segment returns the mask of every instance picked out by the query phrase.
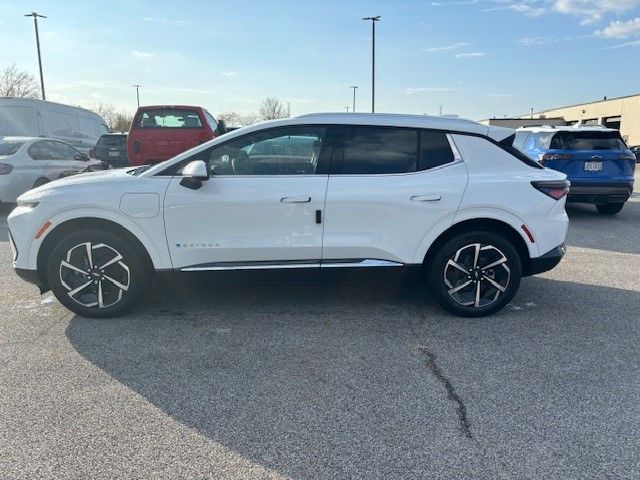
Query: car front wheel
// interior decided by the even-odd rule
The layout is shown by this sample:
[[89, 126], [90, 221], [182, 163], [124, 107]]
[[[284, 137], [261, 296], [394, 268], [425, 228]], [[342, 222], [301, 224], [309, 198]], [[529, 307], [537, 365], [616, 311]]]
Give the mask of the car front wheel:
[[511, 301], [518, 289], [522, 274], [521, 260], [518, 253], [510, 241], [499, 235], [489, 232], [477, 232], [460, 234], [447, 241], [435, 254], [428, 273], [430, 289], [436, 299], [444, 309], [459, 316], [478, 317], [489, 315], [501, 309]]
[[112, 232], [94, 229], [88, 229], [73, 232], [62, 237], [53, 248], [48, 261], [47, 274], [50, 287], [57, 299], [70, 310], [80, 315], [88, 317], [112, 317], [122, 314], [134, 306], [150, 285], [152, 277], [152, 270], [136, 247]]

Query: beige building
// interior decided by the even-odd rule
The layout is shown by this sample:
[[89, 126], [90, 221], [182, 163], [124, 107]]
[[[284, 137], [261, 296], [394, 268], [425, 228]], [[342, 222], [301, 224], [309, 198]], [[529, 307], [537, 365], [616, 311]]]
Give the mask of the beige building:
[[[507, 119], [491, 119], [483, 121], [482, 123], [510, 126], [524, 126], [531, 123], [531, 119], [538, 120], [537, 124], [548, 124], [540, 120], [553, 120], [552, 124], [557, 125], [558, 119], [564, 119], [565, 124], [570, 125], [578, 124], [595, 125], [600, 124], [612, 128], [619, 129], [628, 146], [640, 145], [640, 94], [627, 96], [608, 99], [581, 104], [557, 108], [514, 117]], [[523, 120], [523, 125], [514, 125], [513, 121], [519, 119]]]

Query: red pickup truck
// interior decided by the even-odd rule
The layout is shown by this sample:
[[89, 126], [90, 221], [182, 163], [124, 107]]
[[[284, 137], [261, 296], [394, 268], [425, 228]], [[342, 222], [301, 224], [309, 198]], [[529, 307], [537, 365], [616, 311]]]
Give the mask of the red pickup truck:
[[225, 133], [224, 123], [216, 121], [212, 115], [202, 107], [179, 105], [139, 106], [130, 128], [127, 141], [127, 149], [129, 164], [133, 166], [158, 163]]

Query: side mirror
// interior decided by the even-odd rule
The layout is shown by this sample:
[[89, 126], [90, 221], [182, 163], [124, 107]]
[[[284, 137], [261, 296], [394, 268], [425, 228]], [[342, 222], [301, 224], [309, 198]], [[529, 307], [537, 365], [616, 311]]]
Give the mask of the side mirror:
[[185, 166], [182, 172], [183, 177], [180, 183], [184, 187], [196, 190], [202, 186], [202, 182], [209, 179], [209, 173], [207, 165], [203, 160], [194, 160]]
[[218, 125], [217, 130], [219, 135], [221, 135], [227, 133], [228, 129], [227, 130], [226, 122], [223, 120], [221, 119], [217, 121]]

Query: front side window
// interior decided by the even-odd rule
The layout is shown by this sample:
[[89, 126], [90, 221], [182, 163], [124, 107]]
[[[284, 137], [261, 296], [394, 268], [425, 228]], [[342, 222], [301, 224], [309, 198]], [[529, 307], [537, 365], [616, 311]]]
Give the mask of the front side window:
[[348, 128], [344, 140], [344, 154], [342, 165], [335, 165], [334, 173], [347, 174], [388, 174], [412, 172], [416, 170], [418, 141], [417, 140], [417, 130], [404, 128], [370, 127], [354, 127]]
[[212, 175], [308, 175], [316, 173], [325, 131], [323, 127], [285, 127], [265, 132], [260, 132], [246, 135], [226, 143], [222, 146], [213, 148], [209, 155], [208, 165]]
[[57, 148], [61, 155], [63, 159], [68, 160], [77, 160], [81, 156], [80, 152], [69, 145], [61, 142], [50, 142]]
[[160, 109], [156, 110], [150, 110], [144, 111], [138, 115], [134, 121], [134, 128], [151, 129], [160, 129], [164, 128], [181, 129], [202, 129], [202, 124], [200, 118], [197, 112], [188, 110], [172, 109]]

